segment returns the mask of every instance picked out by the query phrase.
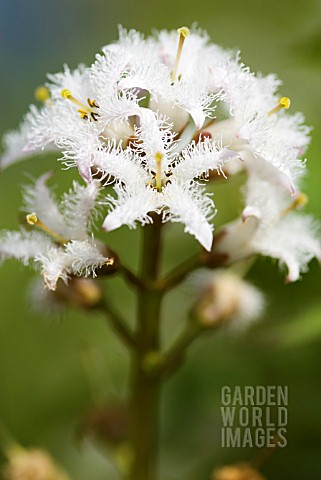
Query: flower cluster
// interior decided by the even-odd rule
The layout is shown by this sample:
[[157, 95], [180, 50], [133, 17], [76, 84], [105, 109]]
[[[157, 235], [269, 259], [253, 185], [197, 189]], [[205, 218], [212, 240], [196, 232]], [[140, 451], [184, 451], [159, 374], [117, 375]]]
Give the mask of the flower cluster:
[[66, 282], [70, 275], [87, 277], [91, 274], [95, 274], [95, 270], [105, 265], [113, 265], [113, 258], [108, 258], [105, 247], [86, 232], [90, 229], [92, 213], [99, 190], [97, 182], [92, 182], [85, 187], [75, 182], [73, 188], [64, 196], [60, 206], [56, 201], [46, 184], [49, 175], [43, 175], [33, 185], [26, 188], [24, 194], [24, 211], [33, 212], [27, 215], [27, 221], [30, 226], [38, 226], [40, 231], [22, 229], [15, 232], [8, 231], [2, 233], [0, 244], [0, 254], [2, 259], [9, 258], [17, 258], [27, 265], [31, 259], [35, 266], [39, 265], [46, 285], [50, 290], [55, 290], [59, 278]]
[[[239, 55], [211, 43], [204, 32], [183, 27], [176, 32], [161, 31], [147, 38], [133, 30], [128, 32], [121, 28], [119, 40], [104, 47], [93, 64], [87, 68], [81, 65], [72, 72], [66, 65], [63, 72], [48, 76], [50, 82], [36, 91], [41, 107], [32, 106], [18, 132], [8, 133], [4, 138], [6, 150], [1, 161], [2, 168], [34, 153], [52, 149], [60, 153], [60, 159], [66, 167], [76, 166], [86, 186], [75, 185], [74, 190], [64, 198], [64, 213], [60, 211], [46, 188], [43, 176], [27, 194], [26, 203], [30, 213], [36, 213], [28, 220], [37, 224], [37, 219], [60, 236], [52, 241], [37, 232], [6, 233], [2, 237], [0, 251], [2, 257], [14, 256], [26, 261], [31, 257], [40, 264], [47, 285], [54, 289], [59, 276], [66, 280], [69, 274], [87, 275], [107, 261], [100, 248], [87, 232], [87, 215], [96, 202], [98, 188], [112, 185], [114, 194], [106, 193], [103, 201], [109, 208], [102, 225], [107, 232], [125, 225], [132, 227], [153, 222], [153, 211], [161, 216], [163, 222], [182, 222], [186, 232], [194, 236], [208, 252], [213, 250], [226, 254], [230, 263], [257, 252], [275, 258], [288, 267], [288, 280], [297, 280], [313, 256], [321, 257], [321, 251], [314, 220], [295, 211], [305, 202], [300, 189], [300, 181], [304, 173], [305, 162], [302, 158], [309, 141], [309, 132], [302, 115], [289, 113], [290, 99], [279, 95], [280, 81], [273, 75], [255, 75], [239, 60]], [[247, 172], [247, 182], [244, 188], [244, 207], [241, 218], [224, 228], [219, 242], [213, 242], [213, 218], [216, 212], [213, 200], [206, 190], [206, 183], [214, 171], [225, 176], [233, 175], [242, 169]]]

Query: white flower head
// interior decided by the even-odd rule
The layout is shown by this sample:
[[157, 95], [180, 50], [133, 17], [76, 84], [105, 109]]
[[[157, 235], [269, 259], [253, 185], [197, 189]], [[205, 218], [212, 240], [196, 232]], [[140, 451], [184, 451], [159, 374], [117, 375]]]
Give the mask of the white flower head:
[[[114, 188], [114, 195], [106, 194], [105, 203], [110, 207], [102, 227], [109, 231], [126, 224], [131, 227], [153, 221], [153, 212], [161, 215], [162, 221], [182, 222], [186, 232], [194, 236], [206, 250], [211, 250], [213, 237], [212, 219], [216, 211], [213, 200], [206, 191], [204, 182], [212, 171], [233, 173], [245, 168], [250, 175], [260, 176], [279, 189], [294, 193], [305, 168], [305, 162], [301, 159], [309, 140], [309, 128], [304, 126], [302, 114], [289, 115], [290, 99], [279, 94], [280, 81], [273, 75], [255, 75], [240, 60], [240, 55], [211, 44], [207, 35], [198, 29], [183, 27], [171, 32], [161, 31], [147, 38], [134, 30], [120, 28], [118, 41], [104, 47], [90, 67], [79, 65], [73, 72], [65, 64], [63, 72], [49, 75], [45, 90], [37, 97], [44, 103], [38, 108], [32, 105], [18, 133], [10, 133], [6, 138], [7, 150], [2, 159], [3, 167], [16, 161], [20, 152], [22, 157], [46, 148], [60, 151], [60, 159], [66, 167], [76, 166], [88, 186], [98, 178]], [[57, 211], [51, 220], [55, 222], [55, 231], [63, 231], [64, 218]], [[79, 239], [75, 222], [68, 226], [68, 238]], [[42, 212], [44, 216], [51, 217], [50, 213]]]

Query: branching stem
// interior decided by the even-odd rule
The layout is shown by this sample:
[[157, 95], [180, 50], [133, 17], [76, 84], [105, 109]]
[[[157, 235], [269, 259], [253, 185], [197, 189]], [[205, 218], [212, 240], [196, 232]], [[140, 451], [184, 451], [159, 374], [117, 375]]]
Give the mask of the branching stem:
[[136, 344], [134, 336], [130, 331], [125, 321], [120, 314], [112, 304], [109, 298], [107, 301], [102, 301], [99, 306], [99, 307], [106, 316], [109, 322], [109, 323], [120, 339], [128, 348], [132, 350], [132, 349], [136, 348]]

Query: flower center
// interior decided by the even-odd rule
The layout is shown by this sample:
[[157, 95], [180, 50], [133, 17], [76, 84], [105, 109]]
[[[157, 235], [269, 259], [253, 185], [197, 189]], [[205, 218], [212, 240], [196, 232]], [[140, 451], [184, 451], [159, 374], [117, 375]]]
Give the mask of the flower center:
[[162, 171], [162, 160], [164, 155], [162, 153], [158, 152], [155, 154], [156, 166], [156, 172], [152, 171], [151, 170], [152, 177], [152, 181], [148, 182], [148, 186], [159, 192], [161, 192], [163, 187], [170, 183], [169, 177], [172, 175], [172, 172], [170, 171], [165, 172], [163, 176]]
[[77, 110], [79, 113], [81, 118], [85, 120], [89, 120], [89, 117], [96, 121], [99, 116], [99, 114], [94, 110], [99, 108], [99, 106], [96, 101], [97, 100], [91, 100], [89, 97], [87, 100], [88, 106], [84, 104], [74, 97], [71, 92], [67, 89], [63, 89], [61, 92], [61, 96], [64, 98], [69, 100], [79, 107], [81, 107]]
[[162, 164], [163, 154], [162, 154], [159, 152], [158, 151], [155, 155], [156, 165], [156, 188], [159, 193], [162, 189]]
[[184, 43], [186, 38], [190, 33], [189, 29], [186, 27], [182, 27], [177, 30], [177, 31], [179, 35], [179, 42], [177, 50], [176, 57], [173, 70], [172, 69], [171, 78], [174, 83], [175, 82], [177, 74], [179, 63], [181, 56]]

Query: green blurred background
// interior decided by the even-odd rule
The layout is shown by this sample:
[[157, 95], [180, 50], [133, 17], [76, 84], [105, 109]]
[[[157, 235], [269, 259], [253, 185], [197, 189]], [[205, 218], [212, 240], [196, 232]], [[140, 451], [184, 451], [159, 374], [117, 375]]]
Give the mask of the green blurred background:
[[[241, 49], [243, 61], [255, 71], [274, 72], [285, 82], [281, 94], [291, 97], [293, 111], [304, 111], [308, 124], [314, 125], [313, 140], [308, 155], [309, 174], [306, 179], [306, 189], [310, 199], [307, 209], [321, 219], [320, 201], [321, 101], [321, 0], [278, 0], [172, 1], [122, 0], [114, 1], [92, 0], [0, 0], [0, 76], [1, 98], [0, 132], [14, 128], [32, 101], [35, 87], [45, 81], [45, 73], [59, 71], [65, 62], [74, 67], [80, 62], [90, 64], [101, 47], [117, 37], [117, 23], [149, 33], [152, 28], [175, 28], [196, 22], [208, 31], [213, 41], [227, 47]], [[321, 275], [317, 264], [313, 263], [303, 280], [293, 285], [286, 285], [276, 266], [265, 260], [258, 260], [248, 276], [267, 294], [268, 310], [261, 322], [241, 336], [221, 335], [199, 341], [191, 351], [183, 369], [165, 385], [162, 407], [161, 457], [162, 479], [208, 479], [213, 466], [255, 458], [256, 449], [221, 449], [220, 444], [220, 390], [223, 385], [289, 385], [288, 446], [274, 454], [261, 468], [269, 479], [313, 480], [321, 477], [321, 352]], [[32, 273], [13, 262], [8, 262], [0, 271], [1, 290], [0, 353], [0, 416], [18, 440], [26, 446], [37, 445], [48, 448], [76, 480], [118, 479], [114, 469], [105, 458], [103, 449], [95, 449], [90, 442], [79, 443], [75, 432], [92, 406], [125, 399], [128, 375], [128, 359], [125, 351], [114, 338], [102, 317], [72, 310], [54, 320], [32, 310], [28, 291]], [[20, 203], [20, 185], [26, 182], [25, 171], [35, 176], [50, 169], [56, 169], [60, 192], [68, 186], [75, 172], [62, 173], [53, 156], [15, 165], [0, 176], [0, 228], [16, 228]], [[178, 332], [189, 295], [188, 287], [182, 287], [166, 303], [166, 336], [170, 337]], [[236, 180], [227, 185], [219, 185], [216, 191], [216, 203], [219, 210], [218, 223], [232, 218], [239, 210]], [[135, 268], [141, 232], [124, 229], [109, 236], [108, 242], [119, 249]], [[195, 241], [183, 235], [180, 227], [171, 227], [167, 233], [170, 244], [165, 259], [167, 266], [175, 259], [184, 257], [196, 248]], [[108, 283], [109, 293], [117, 298], [124, 314], [133, 317], [134, 300], [120, 280], [114, 279]]]

